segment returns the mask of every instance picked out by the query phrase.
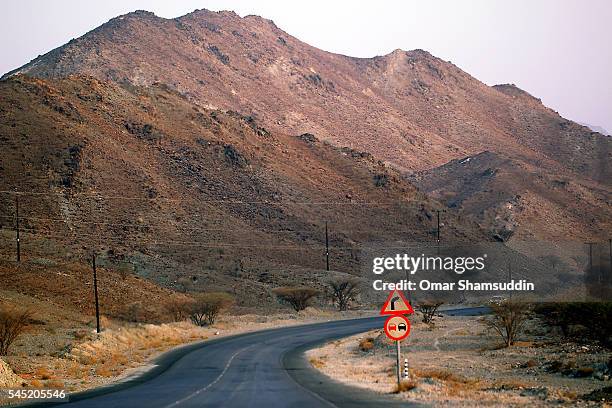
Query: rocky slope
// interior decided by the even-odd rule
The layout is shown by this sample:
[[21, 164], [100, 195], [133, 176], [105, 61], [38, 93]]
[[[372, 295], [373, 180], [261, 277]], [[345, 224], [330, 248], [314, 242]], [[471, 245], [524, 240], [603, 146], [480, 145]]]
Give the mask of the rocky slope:
[[[307, 45], [278, 28], [273, 22], [256, 16], [240, 17], [234, 13], [200, 10], [175, 19], [164, 19], [147, 12], [139, 11], [115, 18], [85, 35], [35, 60], [5, 77], [21, 73], [43, 78], [65, 77], [71, 74], [83, 74], [119, 83], [147, 87], [162, 84], [204, 107], [236, 111], [253, 118], [273, 132], [296, 135], [308, 132], [337, 146], [345, 146], [368, 152], [405, 172], [429, 171], [452, 161], [488, 151], [511, 159], [517, 194], [533, 197], [528, 205], [545, 208], [542, 215], [517, 226], [525, 235], [555, 240], [559, 234], [543, 232], [546, 225], [574, 218], [575, 212], [587, 214], [589, 220], [572, 239], [601, 238], [600, 232], [609, 228], [611, 220], [610, 201], [610, 138], [561, 117], [534, 97], [512, 85], [487, 86], [450, 63], [439, 59], [422, 50], [408, 51], [397, 50], [387, 55], [373, 58], [353, 58], [326, 52]], [[556, 195], [554, 213], [546, 196], [550, 175], [572, 183], [588, 197], [584, 206], [574, 193]], [[575, 229], [569, 223], [557, 227], [562, 234]], [[499, 205], [511, 205], [512, 199]]]
[[[99, 264], [119, 272], [126, 270], [180, 290], [193, 288], [231, 289], [244, 294], [243, 302], [253, 304], [271, 298], [269, 287], [292, 283], [312, 284], [324, 278], [325, 222], [329, 227], [332, 270], [359, 273], [361, 245], [377, 242], [400, 244], [415, 241], [434, 241], [435, 220], [432, 215], [442, 205], [426, 197], [396, 171], [368, 153], [336, 147], [307, 134], [298, 135], [269, 131], [252, 118], [230, 111], [215, 110], [201, 106], [163, 84], [138, 87], [106, 82], [90, 77], [71, 76], [64, 79], [38, 79], [19, 75], [0, 82], [0, 132], [3, 155], [0, 159], [0, 226], [3, 259], [14, 259], [15, 188], [19, 196], [23, 259], [35, 262], [74, 263], [78, 258], [87, 263], [92, 250], [97, 251]], [[474, 223], [450, 214], [444, 234], [449, 241], [487, 241], [492, 239]]]
[[491, 151], [485, 151], [478, 154], [455, 160], [436, 168], [415, 173], [410, 178], [423, 191], [454, 209], [459, 209], [477, 218], [492, 231], [499, 241], [545, 241], [562, 242], [570, 240], [585, 242], [594, 237], [605, 237], [610, 224], [609, 191], [597, 188], [562, 174], [557, 174]]

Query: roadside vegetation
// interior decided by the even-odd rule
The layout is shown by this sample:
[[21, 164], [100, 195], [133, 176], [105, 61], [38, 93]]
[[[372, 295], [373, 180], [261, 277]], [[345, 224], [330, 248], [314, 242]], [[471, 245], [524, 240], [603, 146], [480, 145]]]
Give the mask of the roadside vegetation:
[[444, 302], [437, 300], [424, 300], [417, 303], [417, 309], [422, 315], [422, 322], [427, 324], [432, 323], [435, 316], [436, 316], [439, 309], [443, 304]]
[[514, 344], [517, 338], [522, 332], [529, 316], [529, 312], [531, 307], [527, 302], [508, 300], [497, 304], [492, 302], [489, 306], [493, 314], [485, 319], [485, 323], [488, 328], [501, 337], [505, 348]]
[[189, 316], [192, 323], [198, 326], [213, 325], [221, 312], [229, 308], [234, 302], [234, 298], [229, 294], [221, 292], [214, 292], [210, 293], [203, 293], [195, 295], [191, 307]]
[[273, 292], [281, 302], [290, 305], [297, 313], [305, 309], [309, 306], [316, 296], [318, 296], [321, 292], [317, 289], [301, 286], [303, 287], [282, 287], [274, 289]]
[[32, 315], [29, 310], [22, 310], [18, 308], [2, 306], [0, 309], [0, 356], [8, 355], [9, 349], [14, 342], [26, 329], [29, 321]]
[[437, 317], [435, 325], [423, 317], [422, 305], [426, 306], [425, 311], [431, 314], [436, 305], [423, 302], [414, 305], [419, 314], [411, 316], [412, 333], [408, 341], [402, 342], [402, 360], [408, 358], [409, 377], [396, 384], [395, 344], [386, 338], [381, 329], [328, 343], [320, 348], [307, 352], [307, 356], [313, 367], [336, 380], [382, 393], [396, 394], [398, 398], [435, 406], [535, 406], [542, 407], [565, 406], [600, 407], [612, 403], [612, 388], [608, 384], [612, 379], [612, 349], [610, 345], [610, 320], [612, 316], [610, 302], [534, 303], [514, 298], [491, 305], [492, 313], [486, 316], [456, 317], [447, 316]]
[[362, 283], [356, 278], [336, 278], [328, 282], [330, 297], [335, 306], [341, 311], [349, 310], [350, 305], [358, 301], [357, 299], [361, 292], [361, 287]]

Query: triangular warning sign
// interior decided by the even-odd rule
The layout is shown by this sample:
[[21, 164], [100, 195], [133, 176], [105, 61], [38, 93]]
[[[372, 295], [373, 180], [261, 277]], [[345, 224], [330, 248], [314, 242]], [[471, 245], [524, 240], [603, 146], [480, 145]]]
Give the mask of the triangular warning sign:
[[406, 299], [401, 291], [395, 290], [390, 293], [381, 310], [379, 315], [394, 315], [413, 314], [414, 312], [410, 304]]

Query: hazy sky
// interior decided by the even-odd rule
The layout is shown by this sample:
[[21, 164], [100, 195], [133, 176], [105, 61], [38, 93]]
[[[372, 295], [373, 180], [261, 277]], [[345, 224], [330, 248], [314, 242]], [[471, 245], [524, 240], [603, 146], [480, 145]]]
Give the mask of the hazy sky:
[[172, 18], [200, 8], [215, 10], [234, 10], [240, 15], [256, 14], [273, 20], [282, 29], [302, 40], [321, 49], [353, 56], [366, 57], [385, 54], [397, 48], [406, 50], [422, 48], [441, 58], [448, 60], [487, 84], [513, 83], [536, 96], [567, 118], [612, 130], [612, 0], [560, 0], [386, 1], [320, 1], [190, 0], [180, 1], [158, 0], [114, 0], [94, 1], [62, 0], [20, 0], [3, 2], [0, 29], [0, 73], [5, 73], [121, 14], [138, 9], [150, 10], [160, 17]]

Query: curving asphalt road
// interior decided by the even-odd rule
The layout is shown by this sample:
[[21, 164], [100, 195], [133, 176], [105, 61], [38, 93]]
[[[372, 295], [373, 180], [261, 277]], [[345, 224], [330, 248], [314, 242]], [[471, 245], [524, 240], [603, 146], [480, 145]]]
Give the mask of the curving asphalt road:
[[[153, 408], [224, 407], [339, 407], [412, 406], [405, 401], [347, 386], [331, 380], [310, 367], [304, 356], [303, 351], [331, 340], [382, 327], [384, 317], [371, 318], [337, 321], [267, 330], [218, 339], [176, 350], [163, 356], [152, 371], [128, 382], [71, 396], [69, 402], [57, 406], [76, 408], [147, 407]], [[481, 309], [462, 309], [444, 312], [451, 314], [481, 314]]]

